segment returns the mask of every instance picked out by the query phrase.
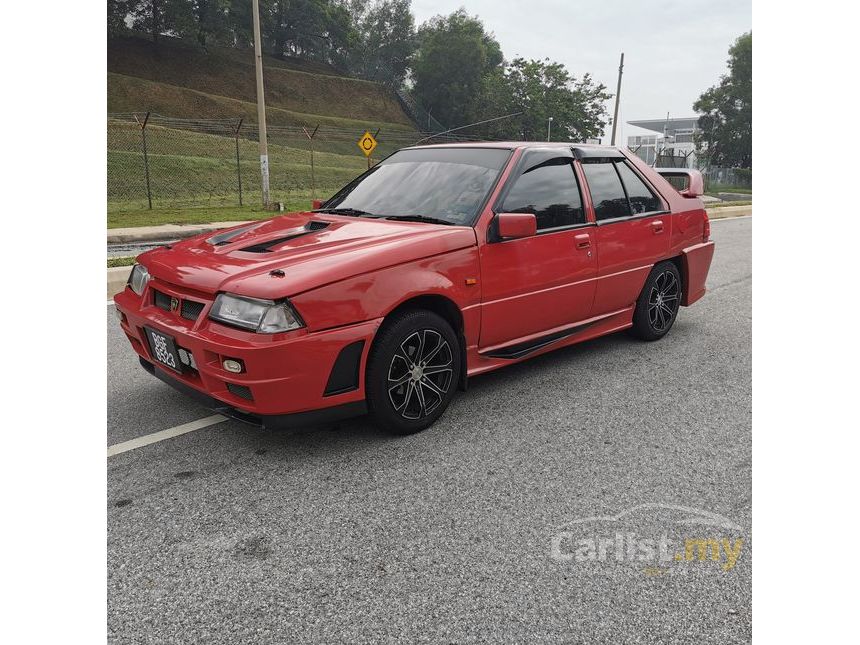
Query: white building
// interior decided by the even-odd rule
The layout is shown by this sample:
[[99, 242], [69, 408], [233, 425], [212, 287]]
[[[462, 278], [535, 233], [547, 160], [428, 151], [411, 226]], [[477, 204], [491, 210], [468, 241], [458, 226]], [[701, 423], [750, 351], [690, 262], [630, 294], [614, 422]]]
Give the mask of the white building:
[[650, 165], [654, 165], [660, 154], [660, 165], [669, 165], [692, 168], [696, 167], [696, 157], [693, 136], [698, 130], [698, 117], [689, 117], [685, 118], [659, 119], [626, 122], [630, 125], [659, 133], [654, 135], [628, 136], [627, 147], [643, 160]]

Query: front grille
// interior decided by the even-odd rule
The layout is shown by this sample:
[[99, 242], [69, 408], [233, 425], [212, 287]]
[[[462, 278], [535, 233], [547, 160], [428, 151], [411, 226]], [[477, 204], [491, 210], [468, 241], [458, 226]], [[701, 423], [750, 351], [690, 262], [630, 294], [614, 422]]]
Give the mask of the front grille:
[[181, 316], [186, 319], [191, 320], [197, 320], [206, 304], [190, 300], [182, 300], [181, 311]]
[[154, 304], [158, 307], [166, 311], [170, 311], [171, 297], [164, 293], [157, 290], [153, 290], [154, 298]]
[[226, 384], [228, 391], [237, 396], [244, 399], [248, 400], [253, 401], [253, 396], [250, 389], [246, 386], [236, 384], [227, 382]]

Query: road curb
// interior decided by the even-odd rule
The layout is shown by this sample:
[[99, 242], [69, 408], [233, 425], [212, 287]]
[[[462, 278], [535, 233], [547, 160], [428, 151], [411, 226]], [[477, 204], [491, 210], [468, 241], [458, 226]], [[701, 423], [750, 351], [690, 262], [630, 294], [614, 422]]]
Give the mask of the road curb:
[[112, 267], [107, 269], [107, 299], [110, 300], [115, 295], [124, 289], [131, 270], [131, 266], [125, 266], [123, 267]]
[[748, 216], [752, 215], [752, 205], [731, 206], [706, 209], [709, 219], [719, 219], [735, 217]]

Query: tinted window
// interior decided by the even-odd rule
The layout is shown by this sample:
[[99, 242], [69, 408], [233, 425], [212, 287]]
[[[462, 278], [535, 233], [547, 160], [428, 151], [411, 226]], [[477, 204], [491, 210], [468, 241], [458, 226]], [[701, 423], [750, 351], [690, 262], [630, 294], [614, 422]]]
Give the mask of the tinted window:
[[644, 213], [658, 211], [662, 209], [662, 205], [660, 201], [634, 172], [625, 163], [618, 163], [617, 168], [625, 186], [630, 203], [631, 210], [634, 215]]
[[340, 208], [364, 211], [373, 217], [391, 217], [417, 215], [442, 219], [458, 225], [471, 225], [481, 204], [510, 155], [510, 151], [505, 149], [459, 148], [404, 149], [389, 157], [340, 191], [325, 204], [325, 208]]
[[556, 158], [529, 168], [518, 178], [505, 198], [501, 210], [507, 212], [535, 213], [538, 230], [585, 223], [585, 216], [575, 176], [570, 158]]
[[610, 162], [602, 163], [582, 163], [594, 206], [597, 221], [621, 217], [626, 217], [630, 215], [628, 202], [622, 185], [614, 164]]

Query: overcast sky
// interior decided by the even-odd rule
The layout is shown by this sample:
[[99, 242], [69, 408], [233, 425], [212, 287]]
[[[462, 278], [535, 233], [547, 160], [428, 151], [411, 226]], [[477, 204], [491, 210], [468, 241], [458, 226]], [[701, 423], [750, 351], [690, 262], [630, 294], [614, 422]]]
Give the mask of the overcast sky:
[[[619, 120], [622, 128], [618, 144], [626, 143], [627, 136], [648, 132], [625, 124], [627, 120], [664, 119], [668, 111], [672, 117], [694, 116], [692, 103], [725, 72], [728, 49], [736, 37], [751, 29], [751, 0], [446, 0], [412, 0], [413, 11], [418, 25], [435, 15], [450, 13], [461, 7], [480, 18], [488, 31], [493, 32], [508, 60], [519, 56], [538, 59], [547, 58], [564, 64], [575, 77], [590, 72], [594, 79], [605, 84], [614, 95], [620, 52], [625, 53]], [[607, 106], [610, 116], [613, 108], [611, 100]]]

